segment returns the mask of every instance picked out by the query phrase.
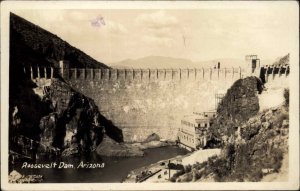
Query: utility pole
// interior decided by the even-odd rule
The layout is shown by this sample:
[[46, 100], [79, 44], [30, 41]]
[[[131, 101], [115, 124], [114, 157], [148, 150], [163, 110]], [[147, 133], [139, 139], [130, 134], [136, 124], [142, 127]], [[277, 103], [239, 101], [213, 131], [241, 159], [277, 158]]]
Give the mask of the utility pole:
[[168, 164], [169, 172], [169, 181], [170, 179], [170, 159]]

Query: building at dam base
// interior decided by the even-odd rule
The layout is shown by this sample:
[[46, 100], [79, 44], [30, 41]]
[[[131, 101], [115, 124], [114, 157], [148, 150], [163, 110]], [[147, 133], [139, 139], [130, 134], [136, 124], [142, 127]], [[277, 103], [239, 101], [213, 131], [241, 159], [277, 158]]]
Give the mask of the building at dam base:
[[191, 151], [201, 149], [206, 146], [207, 140], [207, 132], [208, 128], [212, 125], [212, 120], [215, 116], [217, 111], [213, 110], [212, 111], [204, 112], [195, 112], [191, 115], [184, 116], [182, 120], [181, 121], [181, 126], [178, 131], [178, 138], [177, 140], [180, 146], [187, 149]]

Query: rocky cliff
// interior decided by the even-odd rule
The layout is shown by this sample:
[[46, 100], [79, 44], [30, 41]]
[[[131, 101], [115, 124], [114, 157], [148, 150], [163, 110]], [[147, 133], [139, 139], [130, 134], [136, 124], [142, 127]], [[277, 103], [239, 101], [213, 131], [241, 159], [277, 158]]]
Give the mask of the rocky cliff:
[[[287, 157], [288, 149], [288, 121], [289, 117], [288, 110], [288, 90], [280, 96], [285, 97], [286, 102], [276, 107], [269, 108], [259, 112], [259, 107], [258, 90], [261, 89], [261, 81], [254, 77], [250, 77], [238, 81], [228, 90], [226, 95], [219, 106], [217, 112], [217, 116], [212, 127], [209, 130], [212, 136], [215, 140], [219, 140], [222, 147], [222, 154], [220, 158], [210, 160], [210, 169], [216, 181], [260, 181], [264, 174], [279, 172], [282, 163], [283, 157]], [[267, 94], [268, 90], [262, 93]]]
[[37, 146], [38, 153], [43, 153], [52, 148], [57, 148], [63, 151], [63, 155], [68, 155], [82, 152], [88, 152], [96, 149], [97, 145], [101, 142], [103, 133], [103, 126], [100, 125], [100, 114], [97, 107], [92, 100], [73, 90], [65, 83], [57, 79], [40, 79], [42, 80], [28, 82], [28, 86], [23, 86], [19, 99], [17, 99], [12, 102], [10, 114], [11, 118], [11, 126], [10, 137], [17, 137], [21, 135], [40, 142]]
[[[261, 87], [261, 81], [255, 77], [250, 77], [236, 81], [233, 85], [227, 92], [217, 110], [217, 115], [212, 126], [207, 130], [210, 135], [210, 139], [207, 147], [217, 147], [221, 148], [221, 155], [217, 157], [211, 157], [208, 161], [201, 163], [197, 163], [191, 166], [186, 166], [184, 170], [175, 174], [171, 181], [226, 181], [230, 182], [237, 181], [260, 181], [265, 175], [274, 173], [276, 177], [285, 177], [279, 181], [286, 181], [287, 176], [288, 146], [289, 118], [289, 91], [287, 88], [282, 95], [285, 101], [278, 106], [269, 108], [259, 112], [259, 106], [258, 91]], [[268, 90], [262, 92], [267, 95]]]
[[287, 174], [280, 173], [287, 170], [282, 168], [283, 159], [288, 162], [288, 143], [289, 121], [288, 107], [284, 104], [283, 105], [265, 110], [238, 125], [236, 129], [231, 136], [231, 139], [224, 144], [221, 156], [218, 158], [211, 159], [205, 169], [205, 173], [202, 176], [204, 181], [209, 175], [213, 177], [215, 181], [260, 181], [263, 177], [263, 176], [274, 172], [279, 177], [283, 176], [287, 179]]
[[93, 59], [81, 51], [73, 47], [58, 37], [31, 23], [11, 13], [10, 22], [10, 52], [9, 56], [10, 60], [9, 77], [9, 118], [10, 150], [17, 153], [27, 155], [34, 153], [42, 153], [57, 150], [63, 151], [63, 155], [67, 155], [94, 150], [101, 141], [105, 127], [107, 135], [118, 141], [122, 141], [122, 132], [103, 116], [99, 113], [98, 108], [91, 99], [77, 92], [58, 75], [51, 79], [31, 79], [24, 73], [24, 66], [45, 66], [58, 67], [58, 60], [66, 60], [70, 61], [71, 67], [84, 68], [84, 67], [95, 68], [108, 68], [107, 66]]
[[257, 114], [259, 110], [259, 102], [257, 94], [259, 88], [260, 90], [262, 85], [259, 79], [255, 77], [246, 77], [248, 78], [237, 80], [228, 90], [225, 96], [222, 100], [217, 109], [217, 117], [214, 119], [213, 124], [210, 128], [209, 131], [211, 138], [209, 142], [209, 147], [214, 146], [211, 144], [223, 144], [229, 141], [232, 137], [240, 124], [251, 117]]

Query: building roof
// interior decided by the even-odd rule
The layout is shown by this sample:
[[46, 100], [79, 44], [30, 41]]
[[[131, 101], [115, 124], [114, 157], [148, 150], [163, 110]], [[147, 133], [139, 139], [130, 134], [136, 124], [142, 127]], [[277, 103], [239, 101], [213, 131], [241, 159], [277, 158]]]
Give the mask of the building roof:
[[208, 120], [211, 118], [207, 117], [203, 116], [205, 115], [192, 114], [190, 115], [185, 115], [182, 120], [185, 121], [195, 124], [198, 124], [196, 123], [200, 121], [198, 120]]
[[205, 111], [202, 113], [216, 113], [216, 110], [207, 110], [209, 111]]

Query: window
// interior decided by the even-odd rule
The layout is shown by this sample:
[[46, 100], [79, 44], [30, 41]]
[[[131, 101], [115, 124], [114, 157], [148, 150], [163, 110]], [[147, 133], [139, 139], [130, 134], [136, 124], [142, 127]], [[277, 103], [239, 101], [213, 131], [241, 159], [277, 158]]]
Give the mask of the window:
[[207, 127], [207, 124], [205, 122], [204, 127]]

